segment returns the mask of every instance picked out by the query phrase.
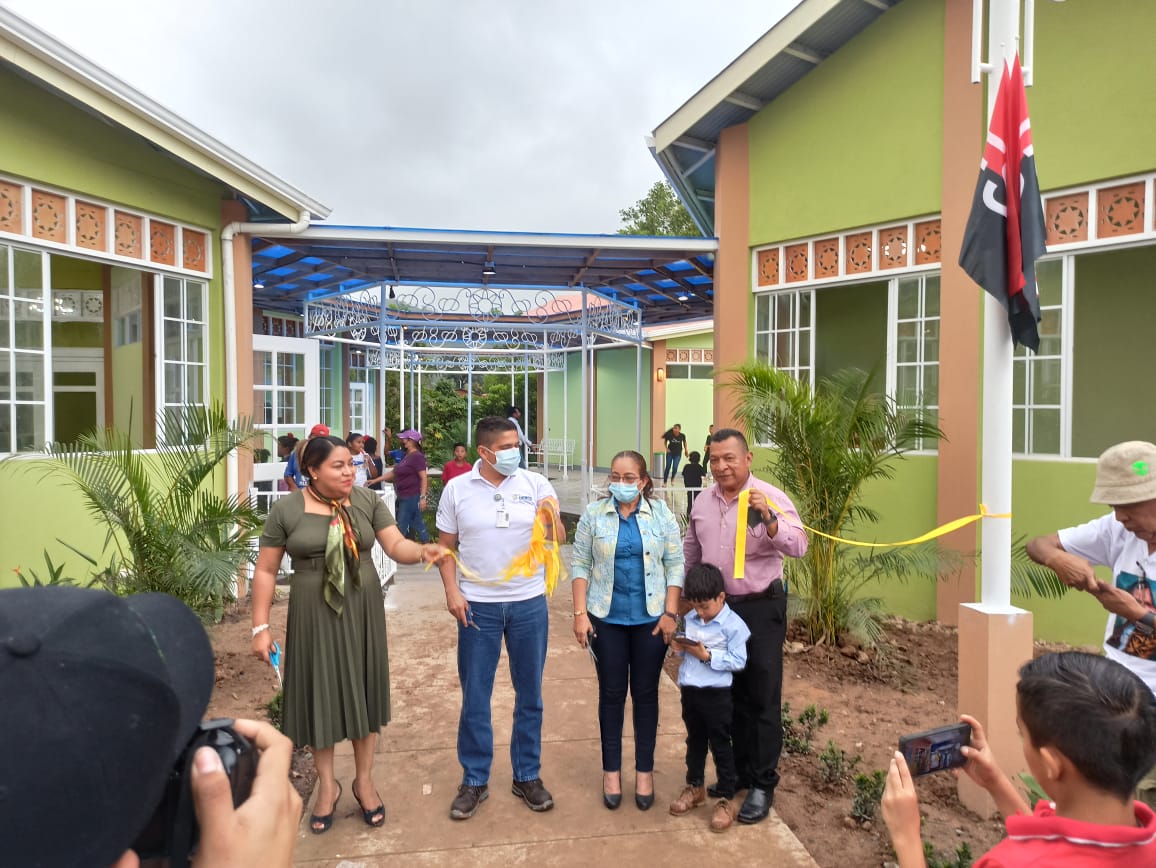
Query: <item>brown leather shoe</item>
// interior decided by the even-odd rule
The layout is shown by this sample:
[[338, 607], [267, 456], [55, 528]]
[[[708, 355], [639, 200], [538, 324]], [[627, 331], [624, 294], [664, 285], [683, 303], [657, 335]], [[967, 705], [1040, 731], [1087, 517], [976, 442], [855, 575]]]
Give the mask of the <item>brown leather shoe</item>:
[[734, 822], [739, 810], [738, 804], [733, 800], [722, 798], [717, 801], [710, 824], [711, 832], [723, 832], [730, 828]]
[[705, 787], [687, 785], [676, 800], [670, 804], [669, 809], [670, 815], [681, 816], [706, 802]]

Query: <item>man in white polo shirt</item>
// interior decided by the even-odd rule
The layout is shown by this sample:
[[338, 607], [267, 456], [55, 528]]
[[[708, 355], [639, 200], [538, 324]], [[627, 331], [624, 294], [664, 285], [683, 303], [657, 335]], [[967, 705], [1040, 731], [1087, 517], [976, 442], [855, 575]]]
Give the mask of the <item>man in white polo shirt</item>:
[[515, 695], [514, 717], [510, 748], [513, 777], [512, 792], [536, 812], [552, 809], [554, 801], [540, 779], [542, 680], [547, 648], [548, 618], [543, 568], [528, 578], [519, 575], [506, 582], [499, 581], [508, 565], [529, 547], [538, 506], [547, 498], [557, 498], [553, 487], [542, 475], [519, 468], [519, 431], [511, 421], [498, 417], [485, 417], [476, 426], [477, 461], [470, 472], [454, 478], [442, 492], [436, 520], [441, 545], [457, 550], [466, 575], [459, 576], [455, 562], [447, 557], [439, 566], [447, 598], [447, 609], [458, 621], [458, 670], [463, 694], [458, 734], [458, 754], [464, 776], [450, 810], [451, 819], [471, 818], [486, 798], [493, 753], [491, 703], [494, 680], [504, 636]]

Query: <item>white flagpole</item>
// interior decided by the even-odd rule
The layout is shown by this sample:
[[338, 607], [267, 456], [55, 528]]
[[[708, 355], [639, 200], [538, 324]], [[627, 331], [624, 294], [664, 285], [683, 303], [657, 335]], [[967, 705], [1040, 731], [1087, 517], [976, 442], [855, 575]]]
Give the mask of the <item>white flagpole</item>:
[[[1001, 514], [1012, 512], [1012, 439], [1013, 345], [1010, 335], [1006, 309], [989, 293], [983, 291], [984, 303], [982, 461], [982, 501], [991, 513]], [[982, 523], [981, 603], [986, 607], [1004, 609], [1010, 608], [1011, 520], [990, 518]], [[989, 127], [1005, 63], [1016, 54], [1019, 30], [1020, 0], [989, 0], [988, 52], [991, 68], [987, 73], [987, 115]], [[1019, 184], [1019, 178], [1005, 178], [1006, 185]], [[1008, 148], [1018, 146], [1008, 142]]]

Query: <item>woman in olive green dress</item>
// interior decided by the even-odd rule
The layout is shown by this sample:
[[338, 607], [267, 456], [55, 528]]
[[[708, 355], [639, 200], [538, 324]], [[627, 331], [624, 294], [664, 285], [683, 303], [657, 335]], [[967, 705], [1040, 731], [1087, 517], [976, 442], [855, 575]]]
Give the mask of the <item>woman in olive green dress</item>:
[[442, 546], [407, 541], [397, 529], [394, 517], [376, 493], [353, 485], [355, 475], [350, 450], [336, 436], [310, 439], [300, 458], [307, 486], [274, 502], [262, 534], [252, 587], [253, 653], [267, 662], [274, 641], [268, 623], [276, 575], [286, 550], [293, 560], [284, 659], [283, 730], [297, 746], [311, 745], [318, 774], [318, 792], [310, 828], [316, 835], [329, 830], [342, 787], [334, 776], [334, 744], [352, 739], [356, 771], [352, 789], [367, 825], [382, 826], [386, 813], [371, 776], [378, 731], [390, 718], [388, 661], [383, 595], [370, 553], [376, 539], [391, 558], [400, 563], [436, 562], [447, 553]]

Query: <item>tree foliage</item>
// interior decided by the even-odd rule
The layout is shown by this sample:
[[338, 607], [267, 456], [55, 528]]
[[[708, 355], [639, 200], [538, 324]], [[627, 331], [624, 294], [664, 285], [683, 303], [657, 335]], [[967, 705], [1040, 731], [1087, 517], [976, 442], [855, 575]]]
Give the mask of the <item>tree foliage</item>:
[[624, 226], [618, 230], [619, 234], [627, 235], [701, 237], [700, 231], [668, 182], [660, 181], [655, 183], [644, 197], [631, 206], [619, 211]]

